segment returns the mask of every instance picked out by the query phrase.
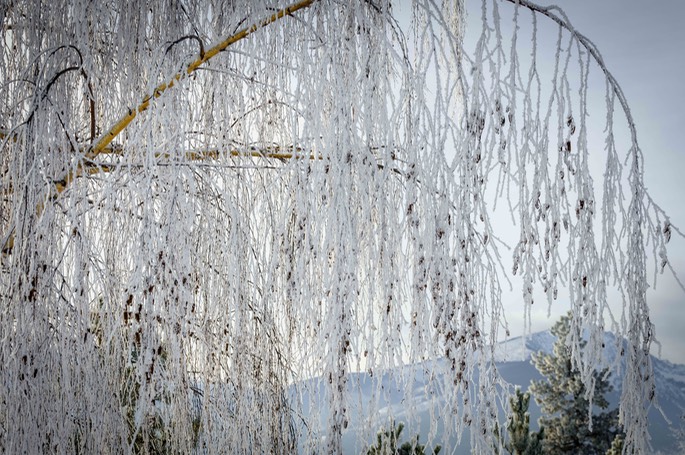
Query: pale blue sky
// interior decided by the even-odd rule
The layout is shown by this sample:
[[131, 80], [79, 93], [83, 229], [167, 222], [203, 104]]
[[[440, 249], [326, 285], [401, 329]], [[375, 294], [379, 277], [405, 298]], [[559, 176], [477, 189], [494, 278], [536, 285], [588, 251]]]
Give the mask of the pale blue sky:
[[[683, 201], [685, 185], [685, 153], [683, 137], [685, 130], [685, 28], [681, 25], [685, 14], [685, 3], [681, 0], [669, 0], [647, 3], [634, 0], [624, 1], [604, 1], [595, 15], [573, 10], [583, 22], [587, 21], [588, 33], [597, 33], [596, 44], [606, 48], [606, 57], [623, 86], [625, 93], [632, 105], [633, 114], [639, 127], [640, 140], [645, 157], [645, 181], [654, 197], [669, 214], [675, 225], [685, 229], [685, 213]], [[664, 280], [651, 295], [651, 306], [658, 337], [662, 340], [664, 358], [685, 364], [685, 295], [672, 280]], [[685, 277], [685, 240], [676, 238], [669, 259], [680, 273], [681, 279]], [[611, 10], [617, 10], [615, 22], [611, 20]], [[589, 0], [575, 3], [593, 4]]]
[[[645, 158], [645, 178], [647, 187], [656, 201], [669, 214], [674, 225], [685, 229], [685, 213], [683, 201], [685, 185], [685, 113], [685, 28], [681, 26], [685, 13], [685, 0], [662, 0], [655, 2], [632, 0], [562, 0], [555, 2], [539, 0], [542, 5], [556, 4], [564, 9], [577, 30], [592, 40], [600, 50], [609, 69], [620, 83], [630, 105], [638, 130], [638, 139]], [[685, 294], [669, 276], [659, 276], [656, 289], [651, 289], [648, 295], [653, 321], [656, 325], [657, 337], [662, 343], [662, 357], [678, 363], [685, 363]], [[670, 262], [680, 273], [681, 279], [685, 279], [685, 240], [674, 236], [670, 243]], [[533, 330], [543, 330], [553, 323], [542, 317], [546, 312], [546, 305], [540, 305], [533, 323]], [[477, 19], [480, 0], [467, 0], [467, 9], [470, 13], [469, 21]], [[603, 87], [599, 87], [596, 93], [590, 92], [590, 96], [597, 96], [599, 103], [603, 103]], [[568, 307], [558, 304], [554, 311], [553, 319]], [[555, 36], [541, 37], [541, 46], [545, 46], [544, 38], [550, 39], [549, 45], [554, 45]]]
[[[657, 202], [670, 214], [672, 222], [681, 229], [685, 228], [685, 213], [683, 200], [685, 187], [685, 84], [685, 28], [681, 25], [685, 14], [685, 3], [681, 0], [661, 0], [655, 3], [633, 0], [574, 0], [559, 2], [577, 29], [593, 40], [603, 54], [606, 63], [623, 88], [638, 127], [638, 137], [645, 159], [645, 175], [646, 185]], [[672, 279], [664, 275], [649, 295], [650, 306], [658, 337], [663, 345], [662, 356], [678, 363], [685, 363], [685, 294]], [[683, 279], [685, 275], [685, 240], [674, 237], [671, 243], [670, 260]]]

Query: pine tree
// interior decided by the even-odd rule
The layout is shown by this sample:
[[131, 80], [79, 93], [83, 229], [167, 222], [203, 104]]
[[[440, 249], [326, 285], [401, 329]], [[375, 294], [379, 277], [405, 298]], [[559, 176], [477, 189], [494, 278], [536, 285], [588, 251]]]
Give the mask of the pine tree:
[[530, 392], [523, 393], [517, 387], [516, 395], [510, 398], [511, 413], [508, 419], [506, 438], [503, 437], [503, 446], [506, 451], [513, 455], [542, 455], [542, 443], [544, 436], [544, 427], [538, 432], [530, 432], [530, 415], [528, 411], [530, 399]]
[[603, 410], [599, 413], [593, 413], [591, 429], [589, 424], [590, 414], [595, 409], [590, 409], [590, 403], [586, 396], [586, 387], [582, 380], [581, 375], [572, 362], [571, 353], [566, 344], [567, 337], [570, 331], [570, 313], [561, 318], [552, 329], [552, 333], [557, 339], [554, 345], [552, 355], [541, 352], [533, 355], [533, 361], [537, 369], [547, 379], [533, 382], [531, 390], [543, 413], [540, 423], [545, 429], [543, 445], [545, 454], [605, 454], [618, 433], [618, 413], [616, 409], [607, 411], [609, 404], [605, 397], [613, 388], [605, 376], [606, 371], [594, 371], [595, 386], [593, 406]]
[[419, 443], [419, 436], [417, 435], [410, 441], [405, 442], [399, 445], [400, 435], [405, 427], [403, 423], [396, 424], [393, 422], [390, 430], [382, 430], [377, 433], [377, 437], [376, 444], [368, 448], [366, 454], [369, 455], [424, 455], [430, 453], [437, 455], [441, 450], [441, 446], [436, 446], [432, 452], [427, 452], [425, 446]]

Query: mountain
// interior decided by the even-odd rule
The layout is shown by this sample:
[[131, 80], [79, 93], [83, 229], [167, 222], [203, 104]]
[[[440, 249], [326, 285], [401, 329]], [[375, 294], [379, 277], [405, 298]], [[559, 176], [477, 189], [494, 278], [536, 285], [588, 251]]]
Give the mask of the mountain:
[[[403, 437], [407, 439], [419, 433], [421, 443], [428, 442], [431, 447], [437, 444], [443, 445], [443, 453], [470, 454], [468, 434], [464, 434], [461, 441], [438, 421], [437, 434], [429, 435], [431, 413], [446, 405], [445, 389], [440, 386], [447, 379], [444, 372], [448, 371], [443, 360], [434, 360], [405, 366], [374, 374], [364, 373], [354, 373], [349, 376], [347, 386], [347, 400], [349, 415], [349, 424], [343, 435], [344, 453], [359, 453], [375, 439], [376, 433], [386, 421], [380, 420], [372, 421], [363, 417], [372, 414], [380, 416], [392, 416], [397, 421], [406, 422]], [[679, 454], [675, 432], [683, 423], [681, 418], [685, 413], [685, 366], [652, 357], [657, 389], [657, 399], [666, 418], [653, 406], [649, 412], [649, 430], [652, 438], [651, 443], [655, 452], [661, 454]], [[496, 366], [503, 379], [513, 386], [519, 386], [525, 391], [533, 380], [543, 379], [531, 362], [532, 353], [540, 351], [551, 353], [555, 338], [548, 330], [532, 334], [525, 338], [513, 338], [496, 346]], [[302, 452], [321, 451], [326, 437], [326, 422], [328, 411], [325, 400], [326, 383], [317, 378], [293, 386], [292, 397], [299, 405], [304, 420], [309, 421], [309, 429], [321, 445], [301, 447]], [[617, 346], [621, 345], [612, 333], [606, 333], [604, 358], [611, 362], [618, 355]], [[620, 396], [620, 378], [616, 375], [611, 375], [615, 390], [607, 396], [612, 408], [617, 406]], [[535, 401], [531, 400], [530, 409], [532, 428], [536, 429], [540, 411]]]
[[[678, 448], [678, 443], [675, 433], [683, 423], [682, 418], [685, 414], [685, 365], [676, 364], [651, 356], [655, 376], [656, 390], [656, 400], [664, 415], [655, 406], [649, 410], [649, 431], [652, 438], [651, 442], [654, 450], [665, 454], [683, 454]], [[536, 352], [551, 353], [556, 338], [548, 331], [531, 334], [527, 338], [516, 337], [498, 345], [497, 358], [501, 373], [508, 382], [518, 385], [525, 389], [531, 380], [536, 380], [541, 377], [531, 362], [531, 355]], [[604, 336], [604, 357], [608, 363], [612, 362], [619, 356], [618, 347], [626, 344], [618, 341], [614, 334], [607, 332]], [[610, 380], [615, 390], [608, 397], [611, 407], [617, 407], [622, 389], [620, 373], [611, 375]], [[532, 399], [530, 404], [531, 420], [536, 428], [540, 410]]]

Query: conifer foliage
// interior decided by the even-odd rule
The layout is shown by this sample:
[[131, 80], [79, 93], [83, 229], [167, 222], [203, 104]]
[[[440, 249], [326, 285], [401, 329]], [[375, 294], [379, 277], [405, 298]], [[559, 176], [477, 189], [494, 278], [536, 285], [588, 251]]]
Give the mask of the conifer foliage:
[[431, 451], [423, 445], [419, 443], [419, 436], [417, 435], [409, 441], [400, 444], [400, 436], [405, 426], [401, 422], [397, 424], [393, 422], [390, 429], [378, 431], [376, 443], [367, 449], [366, 455], [428, 455], [430, 454], [437, 455], [441, 452], [441, 447], [437, 446]]
[[556, 338], [552, 354], [540, 353], [533, 354], [533, 362], [545, 379], [532, 383], [531, 390], [543, 413], [539, 423], [544, 429], [543, 449], [545, 454], [556, 455], [569, 454], [604, 455], [620, 432], [618, 425], [618, 410], [607, 410], [609, 404], [605, 396], [613, 389], [606, 376], [607, 370], [593, 372], [594, 390], [588, 390], [588, 386], [584, 384], [568, 343], [569, 336], [572, 330], [570, 313], [561, 318], [552, 328], [552, 333]]
[[510, 455], [542, 455], [542, 443], [544, 436], [544, 427], [537, 432], [531, 432], [530, 427], [530, 415], [528, 411], [531, 396], [529, 392], [522, 392], [518, 387], [514, 395], [510, 399], [510, 412], [506, 428], [506, 432], [502, 438], [502, 446]]
[[606, 455], [622, 455], [623, 453], [623, 445], [624, 439], [623, 435], [619, 434], [618, 433], [612, 442], [611, 445], [609, 449], [606, 453]]

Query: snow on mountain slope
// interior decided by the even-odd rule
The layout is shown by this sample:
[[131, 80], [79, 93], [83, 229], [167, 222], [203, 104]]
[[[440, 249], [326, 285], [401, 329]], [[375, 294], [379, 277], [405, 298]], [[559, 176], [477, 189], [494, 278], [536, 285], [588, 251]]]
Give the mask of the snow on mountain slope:
[[496, 347], [496, 362], [527, 361], [533, 352], [544, 351], [542, 352], [551, 353], [556, 338], [548, 331], [532, 333], [526, 337], [516, 337], [500, 343]]
[[[663, 453], [679, 453], [674, 432], [680, 426], [685, 412], [685, 365], [675, 364], [652, 356], [657, 393], [656, 398], [659, 409], [654, 405], [649, 412], [650, 432], [654, 449]], [[497, 345], [497, 360], [500, 371], [506, 380], [525, 389], [532, 380], [536, 380], [539, 375], [530, 361], [533, 353], [542, 351], [551, 354], [556, 339], [549, 330], [532, 334], [525, 338], [521, 337], [513, 338]], [[627, 345], [624, 340], [622, 344], [613, 333], [607, 332], [604, 336], [605, 348], [603, 354], [606, 364], [611, 365], [620, 355], [619, 351]], [[610, 381], [615, 389], [609, 398], [612, 407], [617, 406], [622, 388], [621, 371], [610, 376]], [[536, 423], [540, 412], [535, 402], [531, 399], [531, 421]], [[516, 377], [512, 376], [512, 365], [516, 365]], [[619, 368], [623, 368], [624, 362], [619, 362]], [[528, 380], [527, 375], [532, 376]]]
[[[443, 444], [443, 453], [470, 453], [467, 433], [460, 442], [454, 437], [447, 439], [442, 437], [443, 428], [438, 421], [437, 432], [429, 437], [431, 413], [446, 401], [442, 391], [434, 384], [441, 384], [445, 378], [436, 377], [434, 372], [447, 370], [437, 367], [441, 359], [407, 366], [370, 376], [366, 373], [355, 373], [349, 376], [347, 396], [349, 400], [350, 424], [343, 437], [347, 453], [360, 453], [374, 438], [383, 421], [384, 416], [393, 416], [395, 420], [405, 422], [405, 433], [407, 438], [419, 433], [422, 442], [429, 441], [431, 445]], [[652, 357], [657, 388], [657, 398], [667, 419], [655, 408], [650, 409], [649, 419], [652, 446], [657, 453], [678, 454], [675, 430], [681, 423], [681, 418], [685, 413], [685, 366]], [[505, 381], [526, 390], [532, 381], [543, 379], [530, 361], [532, 353], [540, 351], [551, 353], [555, 338], [549, 331], [533, 333], [526, 338], [516, 337], [499, 344], [496, 348], [497, 369]], [[325, 385], [317, 379], [307, 381], [309, 386], [318, 381], [317, 387], [313, 389], [306, 387], [297, 392], [298, 386], [294, 386], [293, 397], [298, 395], [303, 417], [315, 417], [311, 430], [325, 440], [325, 424], [328, 410], [321, 400], [325, 395]], [[607, 333], [605, 337], [605, 357], [609, 362], [616, 358], [619, 344], [613, 334]], [[620, 395], [620, 375], [612, 375], [612, 382], [617, 389], [607, 397], [613, 407], [617, 406]], [[531, 399], [530, 410], [532, 427], [536, 429], [540, 411], [535, 401]], [[315, 397], [302, 390], [318, 390]], [[365, 417], [371, 414], [378, 416], [375, 421]]]

